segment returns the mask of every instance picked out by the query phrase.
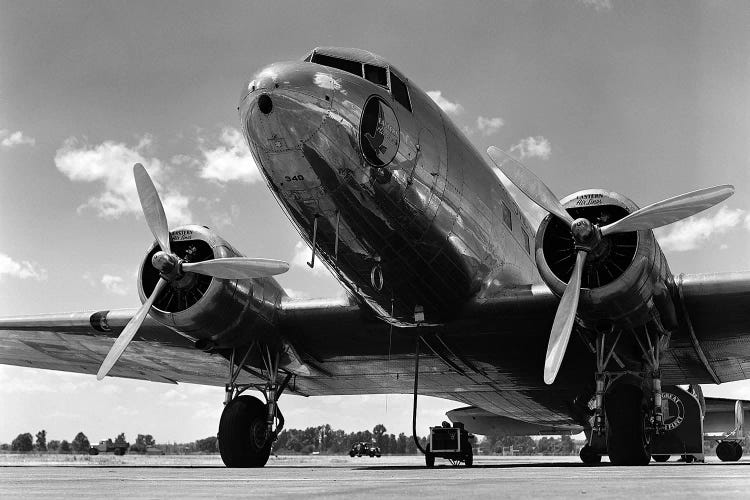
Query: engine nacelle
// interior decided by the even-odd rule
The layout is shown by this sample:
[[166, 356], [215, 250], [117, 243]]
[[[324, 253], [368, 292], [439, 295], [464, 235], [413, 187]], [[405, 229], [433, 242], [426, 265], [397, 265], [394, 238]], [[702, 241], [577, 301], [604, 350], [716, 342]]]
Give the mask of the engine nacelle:
[[[600, 245], [587, 256], [582, 275], [582, 287], [579, 301], [578, 318], [586, 328], [607, 329], [613, 326], [622, 329], [633, 328], [646, 324], [649, 320], [659, 318], [670, 327], [674, 325], [674, 311], [667, 287], [671, 275], [666, 260], [651, 230], [642, 230], [637, 232], [621, 233], [603, 237]], [[562, 296], [572, 273], [577, 251], [573, 237], [568, 227], [557, 217], [548, 215], [541, 223], [536, 236], [536, 262], [541, 275], [545, 282], [556, 295]], [[626, 216], [639, 208], [631, 200], [617, 193], [599, 189], [576, 192], [560, 201], [574, 219], [584, 217], [594, 224], [604, 226]]]
[[[207, 347], [228, 347], [246, 345], [254, 338], [276, 339], [274, 325], [279, 303], [284, 293], [282, 288], [272, 278], [239, 280], [219, 279], [194, 273], [186, 273], [183, 277], [169, 284], [162, 292], [150, 311], [150, 315], [163, 324], [195, 339]], [[187, 262], [196, 262], [217, 258], [241, 256], [230, 244], [211, 230], [203, 226], [187, 225], [171, 231], [171, 250]], [[141, 264], [138, 277], [138, 290], [142, 303], [150, 295], [159, 279], [159, 273], [151, 264], [152, 257], [160, 249], [155, 241]]]

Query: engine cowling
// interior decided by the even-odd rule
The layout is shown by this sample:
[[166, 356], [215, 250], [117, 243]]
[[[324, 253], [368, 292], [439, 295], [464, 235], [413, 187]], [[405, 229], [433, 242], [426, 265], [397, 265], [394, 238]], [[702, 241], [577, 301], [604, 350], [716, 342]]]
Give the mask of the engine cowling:
[[[622, 329], [635, 328], [657, 318], [671, 322], [674, 316], [667, 288], [671, 275], [664, 256], [650, 229], [635, 232], [619, 233], [603, 237], [601, 244], [587, 256], [583, 269], [578, 312], [578, 319], [584, 327], [603, 330], [614, 327]], [[544, 281], [556, 295], [562, 296], [572, 273], [577, 251], [571, 230], [557, 217], [549, 215], [541, 223], [537, 234], [535, 255], [538, 269]], [[560, 201], [574, 219], [583, 217], [599, 226], [604, 226], [622, 218], [638, 209], [637, 205], [623, 195], [600, 189], [578, 191]]]
[[[149, 314], [157, 321], [198, 341], [200, 345], [208, 347], [233, 347], [248, 344], [252, 338], [277, 339], [274, 325], [279, 303], [284, 292], [275, 280], [267, 278], [234, 280], [213, 278], [209, 276], [187, 272], [181, 278], [170, 283], [155, 302]], [[186, 225], [170, 231], [172, 251], [187, 262], [197, 262], [217, 258], [243, 256], [239, 252], [212, 230], [204, 226]], [[151, 264], [152, 257], [160, 248], [154, 241], [141, 264], [138, 276], [138, 292], [142, 302], [150, 295], [159, 279], [159, 273]]]

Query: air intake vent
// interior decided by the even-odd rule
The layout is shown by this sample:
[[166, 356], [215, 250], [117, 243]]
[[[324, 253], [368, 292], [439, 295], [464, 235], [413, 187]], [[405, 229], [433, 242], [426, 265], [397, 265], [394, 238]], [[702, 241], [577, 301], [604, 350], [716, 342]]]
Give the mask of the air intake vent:
[[[211, 277], [194, 273], [186, 273], [182, 278], [169, 284], [164, 290], [154, 304], [154, 308], [166, 312], [174, 313], [186, 310], [198, 302], [208, 289], [212, 279]], [[171, 250], [178, 256], [187, 262], [198, 262], [213, 259], [214, 254], [209, 244], [202, 240], [170, 241]], [[146, 296], [150, 296], [159, 278], [159, 273], [151, 264], [151, 258], [160, 249], [156, 246], [147, 256], [144, 264], [142, 277], [143, 283], [143, 289]]]
[[[636, 232], [615, 234], [605, 237], [596, 253], [589, 253], [584, 266], [582, 277], [582, 288], [592, 289], [607, 285], [623, 274], [630, 265], [637, 251], [638, 236]], [[567, 283], [570, 279], [576, 256], [575, 242], [569, 228], [556, 217], [552, 217], [546, 228], [543, 239], [543, 249], [544, 257], [550, 269], [558, 279]], [[608, 224], [627, 216], [628, 212], [625, 208], [614, 205], [602, 205], [597, 206], [566, 209], [574, 219], [583, 217], [600, 226]]]

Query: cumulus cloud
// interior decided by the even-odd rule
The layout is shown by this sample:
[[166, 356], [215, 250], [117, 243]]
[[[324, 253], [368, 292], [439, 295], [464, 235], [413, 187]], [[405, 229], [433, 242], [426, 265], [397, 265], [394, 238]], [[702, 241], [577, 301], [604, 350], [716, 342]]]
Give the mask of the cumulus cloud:
[[551, 145], [549, 141], [542, 136], [537, 136], [535, 137], [527, 137], [511, 147], [509, 152], [515, 153], [520, 160], [523, 160], [529, 158], [539, 158], [546, 160], [550, 157], [551, 151]]
[[656, 229], [657, 238], [663, 250], [679, 252], [693, 250], [708, 242], [710, 238], [724, 234], [736, 227], [744, 221], [746, 225], [750, 224], [748, 221], [750, 216], [746, 216], [746, 212], [741, 209], [731, 209], [723, 205], [715, 214], [701, 217], [694, 216], [664, 228]]
[[321, 276], [330, 275], [330, 273], [325, 265], [316, 258], [315, 267], [311, 268], [306, 263], [310, 261], [312, 255], [312, 251], [308, 244], [300, 240], [295, 244], [293, 257], [290, 261], [290, 265], [302, 268], [309, 271], [316, 276]]
[[477, 128], [483, 135], [488, 136], [493, 134], [497, 132], [504, 124], [503, 118], [498, 117], [490, 118], [486, 118], [480, 115], [477, 119]]
[[21, 279], [33, 279], [38, 281], [47, 280], [47, 271], [39, 266], [38, 264], [26, 261], [17, 262], [7, 255], [3, 253], [0, 253], [0, 281], [5, 276]]
[[7, 129], [0, 129], [0, 145], [4, 148], [9, 149], [21, 145], [28, 145], [33, 146], [35, 143], [35, 138], [24, 135], [22, 131], [18, 131], [12, 132]]
[[127, 288], [122, 277], [106, 274], [102, 276], [101, 281], [102, 284], [108, 292], [117, 295], [127, 295]]
[[613, 9], [612, 0], [578, 0], [580, 4], [594, 9], [597, 11], [608, 11]]
[[202, 178], [223, 183], [234, 181], [253, 183], [261, 180], [261, 174], [240, 131], [232, 127], [224, 127], [221, 132], [216, 143], [212, 143], [205, 139], [201, 139], [200, 150], [203, 156], [199, 174]]
[[165, 177], [165, 169], [160, 160], [149, 155], [153, 139], [149, 136], [143, 136], [136, 145], [130, 146], [122, 142], [106, 141], [97, 145], [91, 145], [74, 137], [68, 138], [57, 151], [54, 159], [56, 167], [73, 182], [86, 182], [103, 184], [104, 191], [90, 198], [79, 210], [90, 209], [94, 210], [98, 216], [105, 218], [117, 218], [123, 215], [142, 213], [133, 177], [132, 169], [135, 163], [142, 163], [152, 178], [162, 200], [168, 220], [172, 226], [189, 222], [192, 218], [188, 205], [188, 198], [173, 189], [164, 189], [161, 184]]
[[448, 100], [442, 96], [442, 91], [438, 90], [433, 91], [428, 91], [427, 94], [445, 113], [456, 116], [463, 112], [463, 108], [460, 104], [452, 102]]

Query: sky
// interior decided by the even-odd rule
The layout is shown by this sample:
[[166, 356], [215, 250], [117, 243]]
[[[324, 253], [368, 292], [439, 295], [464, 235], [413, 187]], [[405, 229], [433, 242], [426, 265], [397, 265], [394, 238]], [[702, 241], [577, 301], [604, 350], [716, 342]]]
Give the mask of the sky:
[[[582, 189], [600, 187], [623, 193], [641, 206], [684, 192], [725, 183], [734, 184], [738, 192], [721, 206], [656, 232], [674, 273], [706, 273], [750, 270], [750, 11], [748, 1], [644, 1], [592, 0], [473, 2], [378, 1], [374, 2], [30, 1], [0, 1], [0, 316], [139, 306], [134, 276], [152, 237], [141, 215], [132, 178], [133, 162], [145, 164], [159, 188], [171, 226], [188, 222], [209, 225], [248, 256], [287, 259], [293, 267], [278, 280], [293, 296], [336, 296], [343, 291], [323, 266], [310, 270], [304, 263], [310, 253], [265, 186], [238, 131], [237, 103], [242, 85], [255, 70], [272, 62], [299, 58], [315, 46], [359, 47], [382, 55], [431, 95], [481, 151], [494, 144], [522, 159], [560, 197]], [[82, 429], [92, 441], [118, 435], [152, 434], [158, 442], [186, 442], [216, 434], [223, 398], [223, 388], [150, 383], [13, 367], [0, 366], [0, 442], [10, 442], [18, 433], [47, 429], [48, 439], [70, 439]], [[369, 429], [382, 422], [391, 433], [411, 432], [411, 396], [305, 397], [284, 395], [280, 402], [290, 429], [326, 424], [349, 431]], [[420, 397], [420, 435], [458, 404]], [[750, 398], [749, 382], [704, 387], [707, 395]]]

